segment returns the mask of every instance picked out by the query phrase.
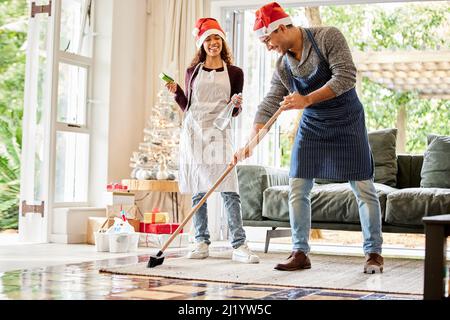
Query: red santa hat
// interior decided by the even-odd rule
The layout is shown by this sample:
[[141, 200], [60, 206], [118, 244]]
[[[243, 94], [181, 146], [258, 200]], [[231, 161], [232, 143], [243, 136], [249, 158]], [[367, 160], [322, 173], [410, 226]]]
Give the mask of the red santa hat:
[[256, 11], [256, 17], [253, 30], [254, 30], [259, 38], [267, 36], [272, 32], [276, 30], [281, 24], [286, 25], [293, 24], [293, 23], [290, 17], [277, 2], [272, 2], [262, 7]]
[[207, 37], [213, 34], [217, 34], [225, 41], [225, 34], [221, 27], [216, 19], [212, 18], [202, 18], [196, 21], [195, 27], [192, 32], [195, 37], [196, 43], [197, 48], [200, 48]]

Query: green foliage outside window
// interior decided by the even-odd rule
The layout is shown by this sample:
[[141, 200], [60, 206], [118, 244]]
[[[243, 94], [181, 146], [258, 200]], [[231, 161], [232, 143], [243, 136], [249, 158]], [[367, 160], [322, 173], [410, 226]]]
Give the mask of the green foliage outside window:
[[[325, 24], [341, 28], [353, 50], [372, 51], [399, 50], [403, 51], [412, 50], [422, 50], [426, 51], [443, 49], [449, 50], [450, 28], [450, 4], [446, 2], [433, 2], [432, 5], [420, 3], [399, 4], [395, 9], [389, 9], [382, 5], [329, 6], [321, 8], [321, 15]], [[388, 89], [364, 77], [361, 97], [366, 113], [368, 131], [384, 128], [395, 127], [397, 114], [400, 107], [405, 107], [407, 115], [406, 142], [406, 152], [411, 153], [423, 153], [426, 147], [426, 136], [430, 133], [450, 135], [450, 101], [446, 100], [420, 98], [416, 92], [400, 92]]]
[[26, 32], [20, 31], [12, 24], [25, 18], [27, 7], [27, 1], [0, 0], [0, 230], [13, 228], [17, 228], [18, 218], [20, 183], [20, 159], [22, 136], [23, 99], [25, 66], [25, 52], [23, 48], [26, 38]]

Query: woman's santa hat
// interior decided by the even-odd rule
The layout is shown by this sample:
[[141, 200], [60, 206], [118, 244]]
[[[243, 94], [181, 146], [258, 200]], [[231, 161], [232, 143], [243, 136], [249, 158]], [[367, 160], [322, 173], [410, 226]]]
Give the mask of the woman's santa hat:
[[273, 2], [262, 7], [256, 11], [256, 17], [254, 25], [254, 30], [259, 38], [267, 36], [278, 28], [281, 24], [286, 25], [293, 24], [293, 23], [290, 17], [277, 2]]
[[212, 18], [202, 18], [196, 21], [195, 27], [192, 32], [195, 37], [196, 43], [197, 48], [200, 48], [207, 37], [213, 34], [217, 34], [225, 41], [225, 34], [221, 27], [216, 19]]

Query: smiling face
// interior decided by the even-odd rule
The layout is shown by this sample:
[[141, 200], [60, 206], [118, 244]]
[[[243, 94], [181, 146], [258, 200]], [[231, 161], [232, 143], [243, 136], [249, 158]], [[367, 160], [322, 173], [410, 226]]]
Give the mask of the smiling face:
[[213, 35], [215, 34], [208, 36], [203, 43], [203, 48], [208, 56], [214, 57], [216, 56], [220, 56], [222, 49], [223, 45], [222, 38], [218, 35]]
[[269, 51], [274, 50], [281, 55], [285, 54], [290, 48], [290, 47], [286, 31], [287, 31], [287, 29], [284, 25], [280, 25], [279, 27], [268, 35], [264, 37], [261, 37], [260, 40], [266, 47]]

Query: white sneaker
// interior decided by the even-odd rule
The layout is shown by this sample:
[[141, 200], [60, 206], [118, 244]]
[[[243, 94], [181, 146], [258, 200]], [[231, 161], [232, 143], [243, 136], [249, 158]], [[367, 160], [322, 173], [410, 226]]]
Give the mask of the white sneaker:
[[209, 246], [207, 243], [203, 242], [198, 242], [195, 244], [195, 248], [187, 254], [187, 258], [192, 259], [204, 259], [208, 257], [209, 255]]
[[239, 247], [238, 248], [233, 250], [232, 256], [232, 260], [234, 261], [246, 263], [259, 263], [259, 257], [250, 250], [247, 244], [244, 244]]

